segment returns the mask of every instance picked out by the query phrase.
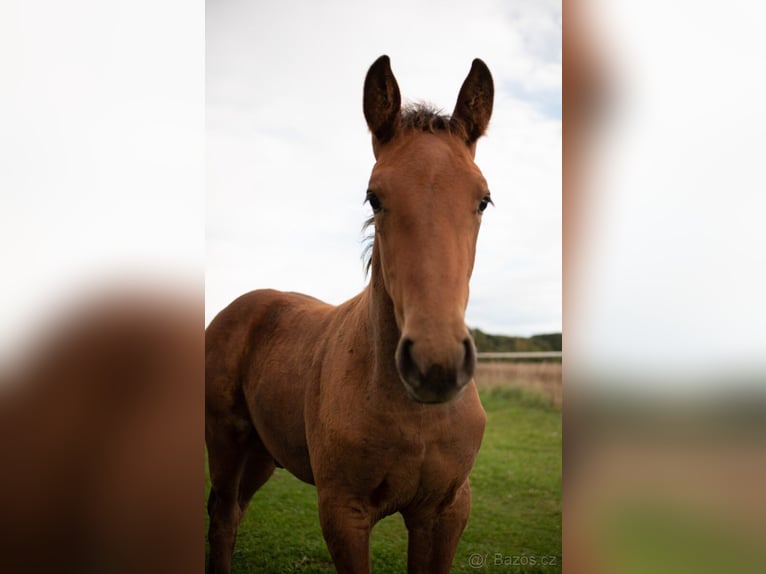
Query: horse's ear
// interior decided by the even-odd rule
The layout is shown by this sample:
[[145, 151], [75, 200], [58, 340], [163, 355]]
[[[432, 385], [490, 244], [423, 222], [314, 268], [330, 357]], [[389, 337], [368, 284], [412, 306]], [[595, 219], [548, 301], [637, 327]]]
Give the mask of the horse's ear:
[[385, 143], [393, 137], [400, 111], [401, 99], [399, 88], [390, 66], [390, 59], [386, 54], [376, 60], [370, 68], [365, 79], [364, 88], [363, 104], [364, 114], [369, 128], [377, 140], [381, 144]]
[[461, 88], [452, 117], [463, 125], [467, 134], [467, 144], [472, 145], [486, 131], [492, 112], [494, 93], [494, 86], [491, 74], [485, 63], [478, 58], [473, 60], [471, 69]]

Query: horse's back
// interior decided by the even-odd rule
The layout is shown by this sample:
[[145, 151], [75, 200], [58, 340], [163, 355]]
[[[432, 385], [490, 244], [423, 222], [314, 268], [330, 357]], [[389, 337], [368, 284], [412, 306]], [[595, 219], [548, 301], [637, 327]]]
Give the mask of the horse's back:
[[225, 390], [220, 388], [246, 382], [257, 367], [273, 365], [277, 361], [286, 359], [283, 352], [276, 356], [269, 352], [291, 346], [300, 348], [299, 344], [291, 344], [289, 339], [300, 339], [311, 332], [309, 317], [320, 316], [331, 307], [315, 298], [298, 293], [284, 292], [269, 289], [252, 291], [237, 298], [219, 313], [211, 322], [206, 330], [205, 346], [206, 352], [206, 388], [208, 393]]

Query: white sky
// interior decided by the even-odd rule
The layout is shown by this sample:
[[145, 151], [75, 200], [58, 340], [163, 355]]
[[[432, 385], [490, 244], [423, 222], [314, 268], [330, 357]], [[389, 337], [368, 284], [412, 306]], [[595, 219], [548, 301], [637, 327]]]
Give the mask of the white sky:
[[[336, 303], [363, 289], [360, 224], [368, 212], [362, 201], [373, 160], [361, 106], [362, 81], [369, 64], [388, 52], [405, 98], [430, 100], [450, 112], [473, 57], [483, 57], [496, 77], [497, 97], [490, 133], [479, 144], [477, 160], [489, 181], [497, 206], [486, 214], [480, 238], [467, 322], [490, 332], [525, 334], [561, 329], [561, 119], [561, 5], [541, 2], [405, 2], [390, 4], [355, 3], [217, 2], [194, 6], [183, 0], [75, 0], [68, 2], [9, 0], [0, 3], [0, 259], [3, 280], [0, 292], [0, 361], [68, 295], [95, 286], [92, 277], [150, 277], [183, 269], [200, 274], [206, 247], [208, 318], [240, 293], [263, 286], [305, 291]], [[598, 371], [689, 373], [690, 385], [704, 374], [766, 365], [766, 178], [764, 146], [766, 139], [763, 9], [743, 0], [720, 3], [593, 1], [594, 36], [604, 35], [600, 53], [610, 62], [620, 96], [610, 114], [617, 121], [597, 160], [602, 184], [592, 190], [583, 256], [576, 259], [579, 282], [568, 276], [567, 365]], [[205, 189], [205, 146], [209, 155]]]
[[561, 2], [507, 2], [503, 1], [447, 2], [409, 0], [381, 3], [338, 1], [249, 2], [228, 0], [207, 3], [206, 20], [207, 208], [206, 321], [239, 295], [252, 289], [268, 287], [304, 292], [336, 304], [350, 298], [364, 288], [361, 226], [370, 208], [362, 204], [374, 160], [362, 111], [362, 85], [367, 68], [381, 54], [389, 54], [405, 102], [426, 100], [450, 113], [473, 58], [482, 57], [493, 73], [496, 89], [494, 112], [487, 136], [479, 141], [476, 161], [488, 180], [496, 206], [487, 210], [480, 235], [466, 323], [488, 332], [521, 335], [561, 331]]

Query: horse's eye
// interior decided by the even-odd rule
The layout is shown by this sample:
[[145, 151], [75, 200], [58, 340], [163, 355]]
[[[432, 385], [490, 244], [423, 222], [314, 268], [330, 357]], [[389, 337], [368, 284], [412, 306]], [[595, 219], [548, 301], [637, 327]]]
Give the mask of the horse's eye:
[[483, 213], [486, 209], [489, 204], [495, 205], [494, 204], [489, 195], [486, 195], [480, 202], [477, 209], [478, 213]]
[[381, 211], [382, 205], [379, 199], [376, 194], [372, 192], [368, 192], [366, 200], [370, 205], [373, 211], [373, 213], [377, 213]]

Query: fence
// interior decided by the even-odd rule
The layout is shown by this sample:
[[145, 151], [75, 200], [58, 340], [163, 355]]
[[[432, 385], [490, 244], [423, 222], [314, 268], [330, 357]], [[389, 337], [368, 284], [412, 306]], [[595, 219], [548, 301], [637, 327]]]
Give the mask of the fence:
[[479, 361], [502, 360], [527, 359], [562, 358], [562, 351], [540, 351], [536, 352], [480, 352], [476, 354]]

